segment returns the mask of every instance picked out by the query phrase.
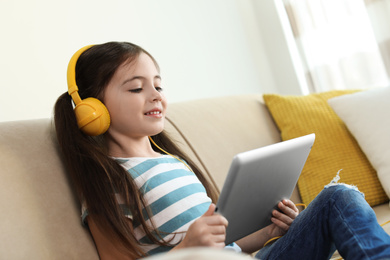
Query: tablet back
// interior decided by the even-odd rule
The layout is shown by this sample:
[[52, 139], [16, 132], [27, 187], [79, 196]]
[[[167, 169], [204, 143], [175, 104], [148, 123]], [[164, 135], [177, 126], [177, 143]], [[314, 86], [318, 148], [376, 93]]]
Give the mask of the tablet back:
[[233, 242], [271, 224], [271, 211], [276, 208], [279, 201], [286, 198], [290, 198], [314, 142], [315, 136], [313, 133], [305, 136], [274, 144], [246, 152], [238, 154], [234, 157], [217, 204], [216, 212], [226, 217], [229, 223], [226, 232], [226, 244]]

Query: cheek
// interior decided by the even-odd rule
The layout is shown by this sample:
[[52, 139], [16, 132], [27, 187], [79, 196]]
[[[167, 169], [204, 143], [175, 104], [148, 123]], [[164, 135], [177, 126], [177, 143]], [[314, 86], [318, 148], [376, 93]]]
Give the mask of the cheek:
[[111, 119], [111, 124], [114, 124], [123, 120], [125, 120], [125, 118], [129, 116], [129, 113], [126, 111], [130, 110], [126, 108], [126, 104], [122, 103], [120, 99], [120, 97], [115, 97], [117, 98], [111, 99], [107, 98], [105, 101], [105, 104], [109, 112]]
[[121, 116], [121, 114], [125, 114], [129, 111], [134, 109], [134, 101], [128, 98], [127, 93], [122, 93], [118, 92], [110, 95], [107, 95], [104, 99], [104, 103], [105, 103], [108, 110], [109, 110], [110, 114], [115, 114], [116, 117]]
[[111, 117], [112, 117], [112, 115], [116, 114], [117, 107], [116, 104], [117, 104], [115, 101], [116, 97], [115, 96], [114, 97], [112, 92], [108, 91], [108, 87], [107, 87], [104, 93], [103, 102], [107, 109]]
[[167, 109], [168, 103], [168, 102], [165, 96], [164, 95], [161, 102], [163, 107], [163, 108]]
[[105, 102], [105, 105], [110, 115], [112, 121], [120, 112], [120, 109], [118, 105], [116, 104], [114, 103], [116, 102], [110, 102], [109, 100]]
[[111, 110], [109, 110], [111, 116], [113, 121], [122, 122], [122, 123], [125, 122], [135, 120], [137, 117], [137, 111], [135, 107], [130, 104], [115, 104], [117, 105], [111, 107]]

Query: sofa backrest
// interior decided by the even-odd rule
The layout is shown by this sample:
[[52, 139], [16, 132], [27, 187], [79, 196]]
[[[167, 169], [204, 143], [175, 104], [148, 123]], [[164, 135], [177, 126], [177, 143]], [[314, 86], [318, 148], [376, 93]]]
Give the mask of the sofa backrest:
[[175, 129], [185, 141], [185, 145], [191, 148], [191, 152], [207, 172], [215, 181], [218, 187], [222, 187], [232, 159], [235, 154], [268, 145], [280, 141], [280, 134], [274, 122], [262, 100], [261, 95], [243, 95], [241, 96], [221, 97], [169, 104], [168, 109], [167, 122], [175, 128]]
[[65, 173], [57, 147], [52, 126], [49, 119], [20, 121], [0, 123], [0, 216], [0, 259], [99, 259], [93, 242], [87, 230], [81, 226], [80, 217], [80, 207]]

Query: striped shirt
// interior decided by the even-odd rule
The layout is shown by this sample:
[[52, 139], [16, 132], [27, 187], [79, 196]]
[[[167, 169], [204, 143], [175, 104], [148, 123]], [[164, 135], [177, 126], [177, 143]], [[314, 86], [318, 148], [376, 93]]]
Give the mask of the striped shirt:
[[[128, 173], [132, 177], [145, 200], [146, 206], [151, 215], [151, 219], [147, 219], [147, 214], [144, 215], [148, 224], [152, 221], [163, 239], [173, 245], [177, 244], [184, 238], [185, 234], [189, 227], [194, 221], [205, 213], [211, 204], [211, 200], [207, 195], [205, 188], [193, 172], [189, 171], [186, 165], [169, 155], [162, 155], [161, 157], [153, 158], [136, 157], [130, 158], [114, 158]], [[144, 230], [140, 224], [133, 221], [134, 232], [137, 239], [141, 244], [145, 252], [151, 255], [158, 253], [169, 251], [173, 247], [160, 246], [153, 243], [145, 234]], [[125, 209], [125, 213], [128, 218], [132, 219], [132, 213]], [[88, 214], [84, 206], [83, 211], [83, 220]], [[117, 201], [121, 204], [120, 197]]]

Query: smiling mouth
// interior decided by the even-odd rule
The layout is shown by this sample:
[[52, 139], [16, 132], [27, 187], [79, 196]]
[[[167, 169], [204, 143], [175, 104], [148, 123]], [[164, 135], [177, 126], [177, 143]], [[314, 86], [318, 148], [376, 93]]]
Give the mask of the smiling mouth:
[[144, 114], [146, 115], [160, 115], [161, 113], [161, 111], [151, 111], [153, 112], [148, 112]]

